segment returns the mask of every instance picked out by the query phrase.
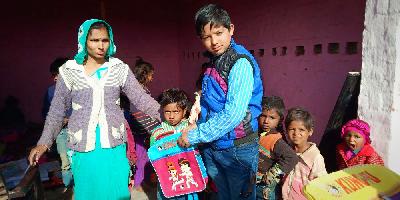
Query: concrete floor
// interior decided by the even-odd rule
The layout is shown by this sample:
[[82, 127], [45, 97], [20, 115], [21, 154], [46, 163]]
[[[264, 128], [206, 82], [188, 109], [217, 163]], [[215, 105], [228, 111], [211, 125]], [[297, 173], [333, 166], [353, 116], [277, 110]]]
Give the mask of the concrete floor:
[[157, 189], [156, 185], [150, 185], [143, 187], [143, 191], [139, 191], [135, 189], [132, 189], [131, 192], [131, 199], [134, 200], [154, 200], [156, 199], [156, 195]]

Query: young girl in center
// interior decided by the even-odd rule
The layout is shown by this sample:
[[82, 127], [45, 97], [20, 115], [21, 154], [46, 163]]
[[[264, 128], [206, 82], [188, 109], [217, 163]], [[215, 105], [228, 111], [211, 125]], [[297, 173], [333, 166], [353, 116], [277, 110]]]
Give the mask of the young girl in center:
[[324, 159], [315, 143], [309, 142], [308, 139], [313, 133], [314, 127], [314, 120], [309, 112], [301, 108], [291, 108], [289, 111], [285, 120], [285, 124], [290, 143], [299, 157], [299, 161], [295, 167], [285, 179], [282, 189], [282, 195], [283, 199], [298, 200], [306, 199], [303, 194], [303, 187], [312, 180], [323, 175], [327, 174], [325, 167]]
[[[162, 109], [162, 113], [164, 117], [164, 121], [152, 131], [152, 134], [150, 138], [150, 146], [152, 146], [158, 138], [161, 135], [166, 132], [171, 131], [179, 132], [185, 128], [189, 125], [188, 117], [187, 115], [190, 109], [191, 104], [185, 92], [182, 90], [175, 88], [174, 88], [163, 91], [158, 100], [160, 104]], [[160, 200], [168, 199], [181, 200], [193, 199], [194, 200], [198, 199], [197, 194], [191, 194], [170, 198], [166, 198], [163, 194], [161, 190], [160, 185], [158, 183], [157, 194], [157, 199]], [[169, 174], [175, 174], [176, 170], [172, 165], [169, 169]]]
[[269, 97], [263, 97], [262, 102], [262, 112], [259, 118], [260, 145], [259, 150], [259, 160], [257, 176], [257, 182], [256, 186], [257, 192], [257, 199], [279, 199], [281, 194], [280, 182], [284, 175], [288, 174], [296, 165], [298, 161], [298, 157], [292, 148], [285, 142], [283, 134], [283, 124], [285, 108], [283, 100], [280, 97], [273, 96]]
[[337, 156], [338, 168], [341, 169], [357, 165], [365, 164], [369, 164], [384, 165], [383, 159], [379, 156], [371, 145], [370, 132], [370, 128], [367, 122], [358, 119], [354, 119], [349, 121], [342, 127], [341, 136], [343, 138], [343, 142], [337, 146], [336, 152]]

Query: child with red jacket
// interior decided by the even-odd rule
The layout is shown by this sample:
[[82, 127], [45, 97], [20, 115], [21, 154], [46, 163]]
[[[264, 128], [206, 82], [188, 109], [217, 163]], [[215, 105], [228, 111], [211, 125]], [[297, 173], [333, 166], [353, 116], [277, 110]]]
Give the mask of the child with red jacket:
[[370, 132], [370, 128], [367, 122], [357, 119], [353, 119], [346, 123], [342, 128], [341, 137], [343, 138], [343, 142], [338, 145], [336, 149], [338, 168], [342, 169], [357, 165], [365, 164], [369, 164], [384, 165], [384, 161], [382, 159], [374, 149], [371, 145]]

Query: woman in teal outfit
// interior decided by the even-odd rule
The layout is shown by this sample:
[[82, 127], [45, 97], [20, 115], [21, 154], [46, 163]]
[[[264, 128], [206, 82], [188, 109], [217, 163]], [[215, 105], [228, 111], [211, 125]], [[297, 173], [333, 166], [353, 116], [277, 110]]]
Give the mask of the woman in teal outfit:
[[144, 91], [127, 65], [118, 59], [111, 57], [116, 51], [111, 26], [102, 20], [92, 19], [86, 21], [80, 26], [78, 36], [78, 52], [75, 57], [60, 68], [60, 76], [42, 135], [37, 145], [30, 153], [29, 160], [31, 165], [36, 165], [39, 159], [51, 146], [57, 133], [66, 110], [71, 105], [73, 110], [68, 124], [68, 154], [72, 162], [72, 169], [75, 183], [74, 190], [74, 196], [76, 200], [99, 199], [115, 200], [130, 199], [130, 194], [128, 189], [129, 165], [126, 153], [126, 138], [125, 121], [122, 111], [119, 107], [119, 97], [121, 90], [136, 107], [159, 121], [159, 104]]

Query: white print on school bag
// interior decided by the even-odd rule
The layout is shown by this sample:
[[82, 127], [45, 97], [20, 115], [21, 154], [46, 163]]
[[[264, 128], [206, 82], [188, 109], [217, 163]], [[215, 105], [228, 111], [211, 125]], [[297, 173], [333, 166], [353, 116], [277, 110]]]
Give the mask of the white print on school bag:
[[186, 182], [187, 188], [190, 188], [191, 183], [197, 187], [198, 187], [198, 185], [195, 181], [193, 177], [193, 173], [191, 171], [190, 164], [188, 160], [184, 158], [180, 158], [178, 161], [179, 164], [182, 172], [180, 175], [185, 177], [186, 178]]
[[148, 153], [149, 158], [155, 170], [163, 193], [165, 197], [169, 198], [177, 196], [199, 192], [205, 189], [208, 177], [207, 176], [203, 162], [199, 153], [194, 147], [184, 148], [177, 145], [177, 141], [181, 134], [182, 133], [165, 132], [162, 137], [158, 137], [153, 145], [149, 148]]
[[169, 180], [172, 181], [172, 185], [171, 189], [175, 191], [176, 191], [177, 184], [178, 185], [182, 185], [180, 184], [184, 183], [184, 179], [180, 179], [176, 169], [173, 163], [171, 162], [167, 162], [168, 170], [168, 171], [170, 175]]

